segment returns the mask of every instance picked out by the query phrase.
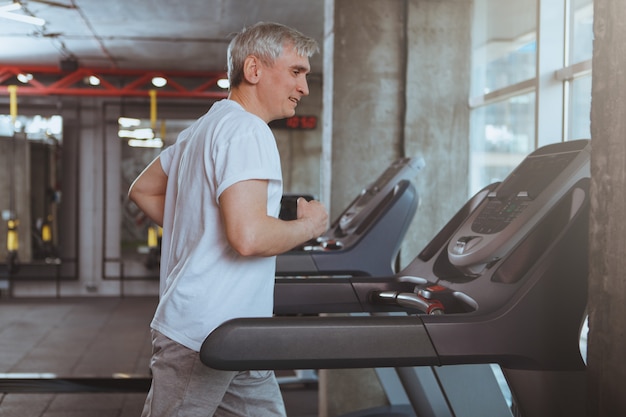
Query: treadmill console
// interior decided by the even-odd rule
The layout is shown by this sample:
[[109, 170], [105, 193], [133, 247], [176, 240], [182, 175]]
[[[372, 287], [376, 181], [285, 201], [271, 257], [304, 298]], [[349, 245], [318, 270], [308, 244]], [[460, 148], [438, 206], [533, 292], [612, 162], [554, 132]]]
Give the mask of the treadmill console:
[[357, 197], [331, 226], [339, 234], [347, 235], [355, 232], [371, 213], [387, 196], [394, 188], [401, 179], [406, 179], [413, 178], [417, 172], [424, 167], [424, 160], [420, 157], [402, 158], [395, 161], [371, 184], [361, 191], [360, 195]]
[[347, 246], [351, 236], [360, 234], [367, 229], [368, 223], [373, 220], [378, 209], [384, 205], [385, 200], [393, 197], [401, 180], [413, 178], [425, 165], [422, 157], [396, 159], [376, 180], [365, 188], [361, 192], [332, 224], [328, 231], [314, 241], [304, 245], [301, 249], [307, 251], [317, 251], [340, 250]]
[[522, 240], [528, 231], [562, 196], [582, 175], [588, 175], [590, 146], [587, 140], [566, 142], [567, 146], [554, 147], [549, 145], [532, 153], [494, 190], [489, 193], [487, 197], [455, 234], [448, 244], [448, 254], [450, 262], [470, 275], [480, 273], [486, 265], [503, 257]]
[[419, 196], [411, 181], [425, 165], [422, 157], [402, 158], [396, 160], [373, 182], [364, 188], [321, 236], [304, 243], [277, 257], [276, 276], [336, 276], [340, 275], [363, 276], [387, 275], [394, 272], [396, 258], [402, 241], [419, 205]]

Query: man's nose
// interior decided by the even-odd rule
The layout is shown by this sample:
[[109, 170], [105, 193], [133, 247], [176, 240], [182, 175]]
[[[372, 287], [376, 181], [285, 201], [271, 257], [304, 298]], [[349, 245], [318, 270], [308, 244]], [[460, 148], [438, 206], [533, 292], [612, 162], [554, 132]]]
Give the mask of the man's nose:
[[309, 95], [309, 91], [308, 82], [306, 78], [305, 77], [301, 83], [300, 83], [299, 87], [299, 91], [302, 95], [307, 96]]

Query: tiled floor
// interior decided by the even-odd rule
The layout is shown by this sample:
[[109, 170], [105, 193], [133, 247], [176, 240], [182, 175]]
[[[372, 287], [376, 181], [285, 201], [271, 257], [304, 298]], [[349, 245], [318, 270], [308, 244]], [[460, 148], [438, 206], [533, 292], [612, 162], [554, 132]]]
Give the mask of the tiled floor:
[[[126, 374], [143, 377], [148, 376], [148, 365], [151, 349], [148, 325], [156, 304], [156, 298], [128, 298], [27, 299], [0, 299], [0, 372], [4, 377], [25, 376], [49, 377], [53, 374], [62, 377], [107, 377]], [[122, 417], [139, 416], [145, 397], [145, 392], [121, 393], [0, 393], [0, 417]], [[283, 393], [289, 417], [313, 417], [317, 415], [317, 392], [314, 386], [302, 384], [283, 385]]]

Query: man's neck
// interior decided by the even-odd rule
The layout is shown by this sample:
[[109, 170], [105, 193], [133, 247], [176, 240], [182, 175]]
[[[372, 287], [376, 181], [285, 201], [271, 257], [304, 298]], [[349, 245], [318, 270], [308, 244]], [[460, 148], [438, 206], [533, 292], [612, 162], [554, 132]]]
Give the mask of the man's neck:
[[263, 111], [263, 107], [262, 107], [254, 94], [254, 92], [244, 88], [234, 88], [229, 94], [228, 99], [232, 100], [236, 102], [242, 106], [245, 110], [257, 116], [263, 120], [268, 124], [267, 116]]

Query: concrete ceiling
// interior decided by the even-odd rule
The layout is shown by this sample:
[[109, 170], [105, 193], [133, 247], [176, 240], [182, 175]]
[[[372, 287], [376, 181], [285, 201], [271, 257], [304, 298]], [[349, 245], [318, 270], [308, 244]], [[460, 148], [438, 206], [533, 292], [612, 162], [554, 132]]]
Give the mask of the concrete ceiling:
[[[62, 60], [76, 59], [81, 67], [95, 68], [194, 71], [224, 71], [226, 66], [226, 47], [233, 34], [245, 26], [263, 20], [287, 24], [316, 39], [321, 47], [323, 42], [324, 0], [27, 0], [20, 0], [21, 8], [7, 13], [35, 16], [46, 20], [44, 27], [3, 18], [0, 11], [0, 65], [35, 65], [58, 66]], [[322, 60], [320, 52], [310, 60], [314, 72], [321, 73]], [[13, 0], [0, 0], [0, 9], [12, 5]]]

